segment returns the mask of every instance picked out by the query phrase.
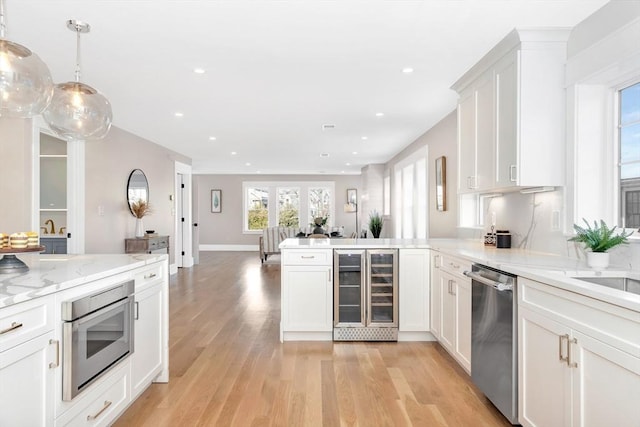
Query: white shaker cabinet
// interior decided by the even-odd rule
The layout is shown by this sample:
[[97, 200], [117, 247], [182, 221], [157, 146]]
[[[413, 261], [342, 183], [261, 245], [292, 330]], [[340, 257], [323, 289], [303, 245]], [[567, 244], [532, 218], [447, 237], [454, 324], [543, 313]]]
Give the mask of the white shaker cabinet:
[[566, 42], [569, 32], [562, 29], [547, 30], [513, 30], [452, 86], [460, 95], [458, 106], [459, 193], [476, 192], [535, 186], [558, 186], [564, 184], [564, 64], [566, 56]]
[[398, 266], [399, 268], [399, 290], [398, 294], [399, 302], [399, 339], [402, 338], [402, 332], [425, 332], [429, 331], [429, 324], [430, 318], [429, 309], [430, 305], [429, 280], [429, 263], [430, 261], [428, 249], [400, 249]]
[[442, 263], [439, 269], [439, 280], [438, 285], [440, 302], [439, 308], [440, 316], [440, 327], [439, 340], [441, 344], [458, 362], [469, 373], [471, 368], [471, 281], [462, 273], [471, 269], [471, 264], [467, 261], [445, 255], [442, 255]]
[[519, 282], [519, 405], [520, 421], [523, 426], [571, 426], [638, 425], [640, 395], [640, 315], [632, 311], [526, 279], [520, 277]]
[[281, 341], [292, 340], [332, 340], [333, 326], [333, 251], [329, 249], [305, 250], [292, 250], [282, 249], [282, 268], [281, 279], [282, 283], [281, 308]]
[[0, 426], [17, 426], [21, 425], [38, 426], [52, 425], [54, 416], [54, 402], [52, 398], [54, 394], [55, 372], [60, 363], [59, 342], [54, 339], [53, 315], [53, 297], [44, 297], [12, 306], [0, 312]]
[[131, 358], [131, 365], [132, 397], [134, 398], [144, 390], [162, 370], [162, 330], [157, 326], [162, 324], [162, 287], [158, 285], [136, 294], [134, 312], [135, 351]]
[[493, 158], [494, 152], [493, 144], [494, 100], [492, 74], [488, 73], [475, 85], [462, 95], [458, 107], [458, 156], [459, 160], [458, 177], [458, 193], [463, 193], [489, 189], [492, 185]]

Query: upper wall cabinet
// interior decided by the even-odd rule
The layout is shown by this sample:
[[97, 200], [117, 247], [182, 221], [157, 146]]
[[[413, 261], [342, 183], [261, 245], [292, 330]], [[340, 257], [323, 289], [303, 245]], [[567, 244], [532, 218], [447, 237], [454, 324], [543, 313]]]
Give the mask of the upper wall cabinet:
[[458, 107], [458, 193], [505, 190], [534, 186], [562, 186], [564, 182], [565, 121], [564, 68], [569, 30], [565, 29], [514, 30], [508, 35], [452, 86], [460, 96]]

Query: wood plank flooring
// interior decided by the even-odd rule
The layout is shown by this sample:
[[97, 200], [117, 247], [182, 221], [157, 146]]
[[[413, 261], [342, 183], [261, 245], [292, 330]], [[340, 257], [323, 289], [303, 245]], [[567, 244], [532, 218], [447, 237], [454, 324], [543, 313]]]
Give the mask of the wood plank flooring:
[[202, 252], [199, 265], [181, 270], [170, 281], [170, 383], [152, 384], [117, 421], [116, 426], [448, 426], [506, 426], [510, 425], [482, 394], [472, 384], [469, 377], [437, 343], [385, 343], [279, 342], [280, 302], [280, 265], [261, 265], [258, 254], [253, 252]]

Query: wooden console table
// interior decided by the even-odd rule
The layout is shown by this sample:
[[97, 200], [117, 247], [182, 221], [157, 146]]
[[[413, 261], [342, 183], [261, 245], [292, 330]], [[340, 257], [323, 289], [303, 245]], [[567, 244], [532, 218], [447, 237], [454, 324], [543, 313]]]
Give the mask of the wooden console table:
[[170, 253], [169, 244], [169, 236], [147, 236], [140, 238], [125, 238], [125, 253], [151, 253], [154, 251], [165, 248], [168, 255]]

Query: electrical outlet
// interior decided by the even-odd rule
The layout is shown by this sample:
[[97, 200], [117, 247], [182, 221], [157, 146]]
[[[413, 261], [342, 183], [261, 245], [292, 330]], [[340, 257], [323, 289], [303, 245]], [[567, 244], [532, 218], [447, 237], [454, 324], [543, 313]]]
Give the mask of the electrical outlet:
[[551, 220], [552, 218], [551, 230], [556, 231], [560, 230], [560, 211], [554, 210], [556, 211], [552, 211]]

